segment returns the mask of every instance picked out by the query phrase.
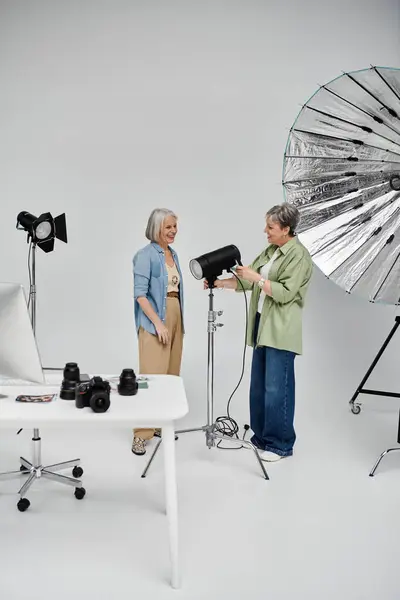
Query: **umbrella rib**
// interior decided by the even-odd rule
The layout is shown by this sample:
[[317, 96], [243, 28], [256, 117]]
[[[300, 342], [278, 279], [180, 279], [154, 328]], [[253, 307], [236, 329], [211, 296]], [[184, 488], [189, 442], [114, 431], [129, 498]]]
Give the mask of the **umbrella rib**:
[[[348, 230], [334, 238], [333, 240], [324, 245], [310, 256], [313, 256], [319, 252], [323, 251], [334, 243], [342, 238], [350, 232]], [[371, 214], [369, 217], [365, 218], [354, 227], [353, 231], [360, 228], [362, 226], [368, 221], [373, 218], [374, 214]], [[389, 202], [386, 202], [381, 209], [386, 207], [393, 203], [394, 199]], [[370, 236], [366, 241], [367, 241], [374, 235], [374, 231]], [[332, 272], [335, 272], [338, 267]], [[336, 217], [330, 217], [332, 218], [328, 220], [332, 219]], [[348, 210], [344, 212], [349, 212]]]
[[346, 72], [347, 77], [348, 77], [362, 89], [373, 98], [393, 116], [393, 117], [398, 118], [396, 111], [395, 111], [386, 105], [372, 92], [365, 86], [356, 80], [351, 74], [347, 73]]
[[[355, 286], [365, 274], [372, 265], [386, 246], [388, 242], [387, 240], [385, 244], [386, 245], [383, 245], [366, 268], [363, 273], [362, 272], [352, 285], [349, 290], [350, 293], [352, 291]], [[399, 209], [397, 209], [393, 216], [397, 213], [398, 216], [399, 210]], [[387, 239], [390, 239], [390, 235], [389, 238]]]
[[383, 249], [385, 247], [382, 247], [373, 259], [368, 265], [364, 271], [364, 272], [360, 274], [348, 290], [350, 294], [351, 292], [355, 286], [365, 274], [372, 265]]
[[[320, 252], [324, 251], [339, 240], [343, 238], [344, 236], [348, 234], [348, 231], [345, 232], [337, 236], [332, 240], [324, 245], [315, 252], [311, 254], [309, 255], [314, 256]], [[356, 229], [360, 227], [363, 223], [359, 223], [356, 227]], [[337, 271], [335, 269], [333, 272]]]
[[396, 155], [400, 156], [400, 153], [366, 143], [361, 140], [356, 140], [327, 135], [328, 134], [323, 134], [316, 132], [305, 130], [296, 129], [292, 129], [292, 131], [300, 133], [304, 133], [320, 137], [342, 141], [358, 145], [361, 145], [367, 148], [371, 148], [385, 152], [389, 152]]
[[398, 100], [400, 100], [400, 96], [397, 92], [389, 83], [383, 76], [380, 72], [376, 67], [372, 67], [375, 72], [382, 80], [392, 92]]
[[[385, 183], [386, 181], [382, 176], [382, 172], [377, 172], [373, 172], [369, 175], [365, 173], [349, 172], [332, 175], [323, 174], [321, 175], [316, 174], [314, 177], [310, 178], [298, 179], [287, 181], [282, 181], [283, 185], [294, 183], [303, 183], [312, 181], [315, 182], [323, 181], [324, 183], [331, 184], [338, 184], [342, 183], [345, 184], [348, 180], [358, 176], [362, 180], [369, 177], [374, 184]], [[379, 179], [379, 175], [381, 175], [381, 179]]]
[[[344, 233], [337, 237], [331, 242], [329, 242], [321, 248], [316, 251], [312, 256], [324, 250], [337, 241], [342, 237], [346, 235], [346, 233]], [[355, 206], [348, 206], [350, 207], [344, 209], [340, 214], [342, 215], [348, 213], [353, 210], [354, 210]], [[315, 228], [315, 224], [312, 225], [302, 230], [299, 233], [303, 234]], [[337, 217], [338, 215], [336, 214], [331, 216], [324, 221], [322, 222], [325, 223], [331, 221]], [[318, 223], [319, 226], [322, 223]]]
[[[338, 161], [343, 160], [345, 161], [349, 159], [345, 157], [338, 157], [316, 156], [308, 156], [302, 155], [304, 156], [294, 155], [286, 155], [286, 158], [295, 158], [299, 160], [302, 159], [309, 159], [307, 160], [313, 159], [317, 160]], [[381, 160], [375, 159], [359, 159], [354, 162], [363, 163], [377, 163], [396, 164], [400, 164], [400, 161], [390, 161], [379, 159]]]
[[323, 89], [335, 96], [341, 100], [347, 103], [355, 108], [365, 114], [369, 117], [374, 120], [377, 118], [379, 123], [384, 124], [383, 119], [380, 117], [375, 117], [367, 111], [364, 109], [358, 106], [346, 98], [341, 96], [336, 92], [325, 86], [322, 86]]
[[[350, 101], [346, 98], [341, 96], [332, 90], [326, 87], [327, 86], [322, 86], [325, 90], [338, 98], [344, 102], [355, 108], [366, 115], [370, 118], [386, 127], [391, 131], [400, 136], [400, 133], [394, 128], [390, 125], [385, 122], [381, 117], [377, 117], [360, 107]], [[393, 140], [387, 137], [380, 133], [374, 132], [374, 134], [400, 147], [400, 143]]]
[[374, 301], [376, 297], [380, 291], [383, 287], [389, 277], [390, 274], [394, 268], [400, 256], [400, 251], [397, 255], [384, 279], [376, 292], [373, 297], [373, 299]]
[[333, 119], [346, 123], [359, 128], [370, 133], [374, 133], [372, 129], [368, 127], [363, 126], [353, 122], [331, 114], [320, 110], [310, 106], [306, 106], [306, 108], [313, 111]]
[[[312, 179], [314, 181], [324, 181], [327, 183], [331, 183], [338, 182], [338, 179], [335, 175], [328, 179], [326, 175], [321, 175], [320, 177], [316, 176], [312, 178], [301, 179], [292, 180], [288, 181], [283, 181], [282, 183], [286, 188], [286, 185], [296, 183], [294, 184], [308, 182]], [[360, 178], [366, 174], [358, 174], [355, 172], [347, 175], [344, 173], [337, 174], [339, 175], [339, 181], [343, 181], [344, 177], [348, 179], [359, 176]], [[381, 183], [386, 183], [383, 179]], [[381, 172], [376, 172], [379, 173]]]
[[[354, 143], [354, 140], [352, 140], [336, 136], [333, 136], [305, 130], [295, 128], [291, 130], [299, 133], [303, 133], [313, 135], [318, 137], [322, 137], [335, 140], [342, 141], [350, 143]], [[360, 143], [363, 144], [363, 142]]]
[[[366, 205], [371, 202], [372, 202], [377, 198], [370, 198], [360, 203], [359, 198], [355, 198], [348, 200], [336, 205], [336, 206], [340, 206], [341, 210], [336, 214], [331, 215], [322, 222], [328, 222], [335, 218], [340, 214], [341, 215], [348, 213], [351, 211]], [[327, 201], [325, 200], [320, 200], [312, 203], [311, 205], [313, 209], [323, 206]], [[315, 224], [302, 230], [302, 233], [314, 228]], [[336, 197], [328, 198], [328, 201], [340, 198], [340, 196]]]
[[[377, 199], [373, 197], [367, 199], [360, 203], [358, 198], [354, 198], [354, 206], [351, 200], [342, 204], [349, 204], [342, 210], [341, 210], [340, 214], [344, 214], [361, 207], [367, 205]], [[328, 222], [336, 218], [339, 215], [335, 214], [329, 216], [324, 222]], [[312, 224], [311, 226], [301, 230], [301, 233], [307, 232], [315, 227], [315, 224]], [[321, 200], [313, 203], [312, 204], [313, 207], [322, 205], [326, 201]], [[384, 206], [388, 206], [400, 197], [398, 196], [389, 202], [386, 202]], [[328, 246], [323, 246], [318, 252], [325, 249]], [[341, 236], [334, 240], [340, 239]], [[357, 226], [358, 227], [364, 223], [362, 223]], [[345, 233], [341, 235], [347, 235]], [[371, 189], [370, 187], [366, 189]]]
[[372, 237], [373, 237], [375, 233], [373, 231], [370, 236], [357, 248], [339, 265], [330, 273], [330, 277], [341, 267], [353, 256], [368, 242], [369, 242]]

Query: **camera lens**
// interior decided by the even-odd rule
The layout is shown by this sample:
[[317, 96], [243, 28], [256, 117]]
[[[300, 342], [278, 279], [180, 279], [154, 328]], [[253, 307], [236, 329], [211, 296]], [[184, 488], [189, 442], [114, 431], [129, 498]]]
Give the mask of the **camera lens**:
[[77, 363], [73, 362], [68, 362], [70, 363], [66, 363], [63, 373], [63, 378], [61, 386], [60, 394], [60, 398], [67, 400], [75, 400], [75, 390], [76, 386], [80, 383], [80, 371]]
[[99, 413], [103, 413], [107, 411], [110, 406], [110, 395], [106, 392], [95, 392], [92, 396], [90, 400], [90, 406], [94, 412]]
[[138, 385], [135, 374], [133, 369], [126, 368], [122, 370], [120, 377], [120, 381], [118, 385], [118, 392], [120, 395], [127, 396], [135, 395], [138, 390]]

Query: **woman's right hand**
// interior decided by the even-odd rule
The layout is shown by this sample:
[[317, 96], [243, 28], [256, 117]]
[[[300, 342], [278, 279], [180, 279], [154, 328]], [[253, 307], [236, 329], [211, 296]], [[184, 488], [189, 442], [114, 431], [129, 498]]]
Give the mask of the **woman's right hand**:
[[[223, 289], [224, 287], [223, 281], [218, 279], [216, 279], [216, 281], [214, 283], [214, 287], [219, 289]], [[209, 285], [207, 279], [204, 279], [204, 289], [208, 289], [209, 287]]]
[[161, 322], [155, 326], [157, 335], [160, 342], [164, 344], [165, 345], [167, 345], [169, 341], [169, 333], [167, 327]]

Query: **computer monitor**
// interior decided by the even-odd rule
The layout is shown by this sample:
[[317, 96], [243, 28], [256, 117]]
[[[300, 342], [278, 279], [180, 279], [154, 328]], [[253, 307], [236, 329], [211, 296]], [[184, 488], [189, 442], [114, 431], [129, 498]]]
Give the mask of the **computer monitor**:
[[16, 379], [40, 384], [45, 382], [42, 366], [31, 323], [23, 287], [19, 284], [11, 283], [0, 283], [0, 379]]

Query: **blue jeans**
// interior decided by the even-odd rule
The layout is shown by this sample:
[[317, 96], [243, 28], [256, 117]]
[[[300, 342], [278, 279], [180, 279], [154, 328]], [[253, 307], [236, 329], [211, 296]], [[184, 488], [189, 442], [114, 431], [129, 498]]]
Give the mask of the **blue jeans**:
[[[295, 391], [294, 361], [296, 354], [292, 352], [269, 347], [254, 347], [251, 372], [250, 395], [250, 425], [254, 434], [251, 440], [257, 448], [273, 452], [281, 456], [291, 456], [296, 438], [294, 427]], [[254, 332], [254, 342], [256, 342], [259, 325], [259, 315], [257, 313]]]

